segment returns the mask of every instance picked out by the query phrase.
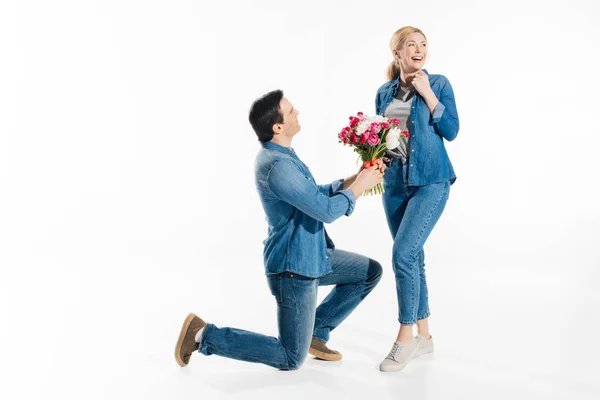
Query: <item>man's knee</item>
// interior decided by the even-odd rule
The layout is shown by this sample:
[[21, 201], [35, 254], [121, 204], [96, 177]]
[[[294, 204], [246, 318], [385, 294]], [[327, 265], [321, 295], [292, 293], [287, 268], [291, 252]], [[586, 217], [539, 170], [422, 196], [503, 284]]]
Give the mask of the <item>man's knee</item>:
[[369, 266], [367, 276], [367, 281], [371, 283], [377, 283], [380, 281], [383, 271], [383, 269], [380, 263], [375, 260], [371, 259], [369, 259]]
[[288, 368], [284, 370], [290, 371], [297, 370], [303, 365], [303, 364], [308, 354], [304, 354], [304, 355], [297, 357], [289, 356], [288, 354], [288, 361], [287, 359]]

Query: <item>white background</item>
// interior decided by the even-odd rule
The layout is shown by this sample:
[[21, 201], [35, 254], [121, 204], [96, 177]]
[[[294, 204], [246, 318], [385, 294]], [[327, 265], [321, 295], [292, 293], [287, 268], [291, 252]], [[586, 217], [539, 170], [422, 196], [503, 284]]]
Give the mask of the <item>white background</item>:
[[[504, 398], [508, 397], [598, 399], [600, 387], [594, 380], [599, 367], [599, 280], [598, 126], [598, 5], [591, 1], [343, 1], [227, 1], [217, 5], [201, 1], [72, 1], [3, 1], [0, 6], [0, 397], [8, 399], [59, 398], [63, 399], [288, 398]], [[300, 113], [302, 129], [292, 145], [321, 183], [349, 175], [357, 169], [355, 154], [338, 144], [336, 135], [356, 111], [374, 114], [374, 92], [385, 80], [391, 34], [405, 24], [422, 28], [430, 41], [429, 72], [447, 75], [454, 88], [462, 127], [456, 140], [446, 145], [458, 176], [445, 212], [425, 247], [436, 356], [415, 360], [400, 374], [382, 374], [375, 368], [390, 348], [397, 330], [395, 288], [390, 262], [391, 241], [379, 197], [361, 198], [353, 215], [327, 227], [338, 247], [372, 256], [383, 264], [385, 273], [379, 286], [333, 335], [329, 345], [345, 353], [343, 362], [326, 364], [309, 358], [301, 371], [285, 373], [260, 365], [194, 354], [189, 368], [179, 369], [171, 355], [183, 319], [191, 310], [212, 323], [276, 335], [275, 304], [265, 283], [261, 244], [267, 227], [253, 181], [253, 161], [259, 145], [246, 119], [251, 101], [270, 90], [280, 87]]]

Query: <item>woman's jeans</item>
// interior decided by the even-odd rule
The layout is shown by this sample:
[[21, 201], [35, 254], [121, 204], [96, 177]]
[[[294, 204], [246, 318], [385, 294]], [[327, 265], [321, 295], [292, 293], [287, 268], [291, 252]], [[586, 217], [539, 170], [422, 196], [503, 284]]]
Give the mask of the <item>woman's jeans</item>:
[[[278, 338], [233, 328], [219, 328], [212, 324], [207, 325], [199, 350], [206, 355], [213, 354], [244, 361], [261, 363], [284, 370], [298, 369], [306, 358], [312, 338], [325, 342], [329, 341], [329, 335], [358, 305], [373, 289], [381, 278], [382, 268], [378, 262], [361, 255], [341, 250], [328, 250], [333, 272], [320, 278], [309, 278], [287, 272], [266, 277], [271, 291], [276, 300], [279, 332]], [[318, 286], [336, 285], [318, 307], [316, 306]]]
[[392, 158], [384, 174], [384, 185], [383, 204], [389, 228], [394, 241], [392, 257], [392, 262], [395, 275], [399, 315], [399, 323], [407, 325], [415, 324], [417, 320], [425, 319], [430, 316], [423, 247], [444, 209], [449, 195], [450, 185], [449, 180], [424, 186], [407, 186], [407, 174], [410, 167], [405, 158]]

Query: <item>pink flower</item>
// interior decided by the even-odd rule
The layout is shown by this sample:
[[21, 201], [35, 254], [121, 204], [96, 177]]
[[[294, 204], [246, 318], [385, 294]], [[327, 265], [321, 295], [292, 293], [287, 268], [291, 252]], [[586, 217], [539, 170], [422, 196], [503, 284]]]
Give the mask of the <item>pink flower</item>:
[[338, 134], [338, 138], [345, 144], [347, 143], [347, 138], [346, 133], [342, 131]]
[[408, 137], [406, 138], [410, 137], [410, 135], [408, 131], [404, 130], [405, 131], [401, 131], [401, 134], [406, 137]]
[[379, 137], [375, 134], [371, 134], [368, 139], [368, 143], [372, 146], [373, 146], [377, 145], [380, 141]]
[[385, 122], [383, 122], [382, 125], [385, 129], [389, 129], [390, 126], [389, 123]]
[[358, 138], [356, 134], [352, 133], [349, 136], [349, 143], [351, 144], [355, 144], [357, 142]]
[[393, 120], [392, 118], [390, 122], [393, 124], [398, 125], [402, 124], [401, 123], [401, 121], [395, 118]]
[[372, 133], [377, 134], [381, 131], [382, 127], [382, 124], [375, 122], [373, 124], [372, 122], [370, 129]]
[[363, 117], [364, 115], [364, 113], [363, 112], [359, 112], [356, 114], [360, 117]]
[[369, 137], [369, 133], [366, 132], [360, 135], [359, 143], [362, 145], [366, 143]]

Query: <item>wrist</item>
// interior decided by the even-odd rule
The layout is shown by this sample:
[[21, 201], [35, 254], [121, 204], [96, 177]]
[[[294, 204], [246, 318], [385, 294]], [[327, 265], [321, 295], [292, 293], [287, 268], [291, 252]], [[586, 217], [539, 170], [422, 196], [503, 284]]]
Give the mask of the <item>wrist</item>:
[[423, 97], [427, 103], [431, 102], [432, 101], [437, 101], [437, 98], [435, 94], [431, 88], [429, 88], [429, 89], [423, 96]]
[[355, 183], [354, 183], [347, 189], [351, 190], [354, 194], [356, 199], [357, 199], [361, 196], [364, 191], [360, 186]]

